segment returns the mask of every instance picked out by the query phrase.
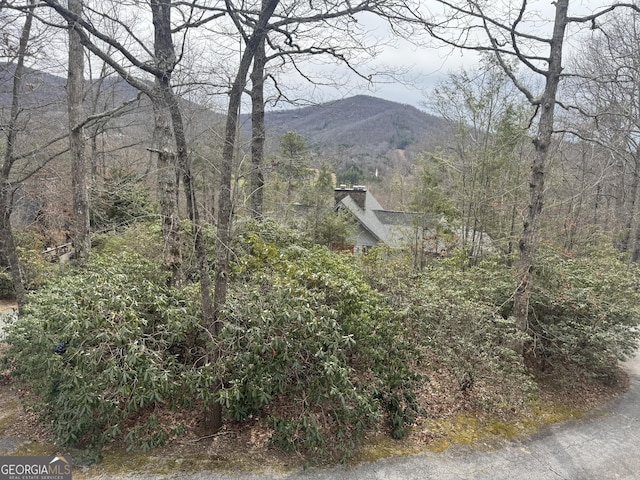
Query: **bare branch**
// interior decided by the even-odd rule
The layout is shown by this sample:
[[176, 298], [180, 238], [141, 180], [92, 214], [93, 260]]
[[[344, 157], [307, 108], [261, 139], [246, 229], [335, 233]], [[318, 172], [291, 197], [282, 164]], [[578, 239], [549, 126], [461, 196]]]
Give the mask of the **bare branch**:
[[[138, 59], [123, 45], [114, 38], [101, 32], [88, 22], [74, 14], [64, 7], [56, 0], [41, 0], [46, 4], [52, 8], [67, 21], [78, 25], [95, 37], [101, 41], [111, 46], [124, 56], [132, 65], [155, 76], [163, 74], [157, 67], [149, 62], [143, 62]], [[119, 72], [125, 71], [113, 59], [108, 56], [103, 54], [100, 49], [91, 42], [89, 36], [83, 31], [79, 30], [84, 46], [89, 49], [100, 58]], [[130, 75], [124, 72], [123, 77], [128, 82], [130, 82]], [[137, 88], [139, 86], [131, 84]]]
[[83, 121], [76, 125], [73, 129], [76, 130], [80, 129], [90, 124], [102, 119], [112, 117], [117, 115], [125, 110], [129, 106], [140, 101], [143, 92], [139, 92], [135, 98], [128, 100], [124, 102], [120, 105], [110, 110], [91, 115], [86, 117]]
[[568, 17], [567, 20], [572, 23], [586, 23], [593, 22], [604, 15], [618, 9], [628, 8], [636, 12], [640, 12], [640, 6], [635, 3], [616, 3], [605, 8], [591, 15], [584, 16], [580, 17]]

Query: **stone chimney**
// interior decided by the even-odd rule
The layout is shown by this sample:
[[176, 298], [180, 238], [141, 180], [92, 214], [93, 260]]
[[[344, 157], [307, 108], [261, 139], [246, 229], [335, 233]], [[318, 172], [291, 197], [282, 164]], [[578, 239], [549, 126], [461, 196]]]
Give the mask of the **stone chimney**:
[[336, 204], [349, 195], [359, 207], [364, 210], [366, 203], [367, 190], [366, 186], [359, 185], [355, 185], [351, 187], [344, 185], [340, 185], [339, 187], [334, 189], [334, 199]]

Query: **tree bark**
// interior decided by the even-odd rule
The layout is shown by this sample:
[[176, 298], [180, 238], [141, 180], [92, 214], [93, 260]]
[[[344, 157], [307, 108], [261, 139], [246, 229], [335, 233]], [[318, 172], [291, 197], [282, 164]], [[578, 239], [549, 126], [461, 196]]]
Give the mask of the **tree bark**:
[[[170, 193], [169, 178], [177, 170], [170, 168], [177, 166], [178, 177], [182, 178], [185, 191], [187, 212], [190, 219], [200, 281], [200, 290], [204, 324], [205, 328], [215, 323], [214, 309], [211, 291], [210, 266], [207, 257], [206, 247], [202, 234], [202, 228], [195, 190], [182, 113], [171, 84], [171, 75], [176, 56], [171, 34], [171, 2], [167, 0], [152, 1], [152, 9], [156, 36], [155, 41], [157, 57], [160, 61], [161, 69], [166, 73], [155, 82], [162, 94], [162, 98], [157, 99], [159, 105], [166, 107], [161, 109], [158, 119], [163, 127], [162, 140], [167, 141], [172, 138], [175, 142], [177, 165], [164, 165], [166, 174], [163, 178], [166, 195], [165, 202], [176, 197], [177, 192]], [[204, 429], [219, 429], [222, 424], [222, 412], [220, 404], [205, 407]], [[172, 202], [171, 208], [175, 208], [175, 217], [177, 221], [177, 200]], [[213, 347], [215, 360], [219, 354], [215, 345]], [[167, 161], [170, 157], [162, 155], [163, 160]], [[176, 186], [178, 180], [174, 177], [173, 186]], [[167, 112], [171, 115], [168, 119], [163, 114]], [[168, 132], [169, 121], [173, 130]], [[168, 224], [166, 232], [170, 235]], [[176, 252], [179, 256], [179, 247]]]
[[156, 80], [156, 90], [151, 96], [154, 115], [154, 150], [157, 156], [157, 179], [160, 213], [162, 225], [163, 247], [163, 259], [164, 265], [171, 274], [171, 284], [176, 285], [180, 283], [180, 271], [182, 260], [180, 247], [179, 218], [176, 202], [175, 154], [171, 144], [173, 140], [170, 111], [159, 85], [160, 81]]
[[184, 130], [182, 115], [173, 92], [169, 89], [173, 125], [177, 148], [177, 154], [178, 162], [182, 175], [185, 191], [186, 203], [188, 215], [191, 222], [200, 279], [203, 315], [206, 326], [213, 320], [213, 305], [211, 291], [210, 268], [207, 257], [206, 248], [203, 237], [201, 220], [197, 202], [192, 170]]
[[30, 0], [26, 15], [25, 22], [22, 30], [17, 53], [17, 61], [13, 79], [11, 111], [8, 124], [5, 128], [7, 132], [7, 137], [4, 157], [0, 174], [0, 240], [8, 262], [12, 277], [14, 291], [19, 310], [25, 302], [26, 292], [18, 255], [13, 235], [11, 223], [11, 215], [13, 203], [13, 188], [10, 177], [15, 158], [15, 146], [18, 130], [18, 120], [24, 72], [24, 61], [27, 53], [33, 18], [34, 0]]
[[533, 141], [535, 152], [532, 165], [529, 183], [530, 199], [527, 216], [524, 223], [522, 236], [519, 243], [520, 257], [517, 266], [517, 288], [515, 293], [513, 313], [517, 329], [523, 332], [528, 331], [528, 320], [530, 301], [532, 290], [532, 275], [534, 271], [539, 229], [539, 218], [542, 210], [544, 197], [544, 177], [546, 164], [552, 140], [554, 125], [554, 112], [558, 87], [562, 70], [562, 52], [566, 27], [568, 22], [567, 17], [569, 0], [557, 0], [555, 6], [556, 10], [545, 82], [545, 88], [540, 101], [540, 114], [537, 134]]
[[[232, 189], [232, 175], [239, 107], [241, 103], [241, 99], [247, 80], [247, 75], [257, 49], [267, 34], [267, 24], [280, 0], [264, 0], [260, 16], [253, 32], [247, 41], [238, 70], [230, 91], [225, 130], [221, 169], [221, 176], [218, 205], [215, 275], [214, 308], [214, 318], [212, 323], [209, 327], [209, 331], [214, 339], [218, 338], [224, 321], [222, 310], [226, 302], [228, 286], [229, 256], [230, 249], [233, 206], [231, 193]], [[218, 405], [219, 410], [213, 411], [207, 426], [212, 430], [217, 430], [222, 426], [221, 405]], [[214, 352], [214, 359], [217, 358], [218, 352]]]
[[264, 176], [263, 172], [264, 158], [265, 126], [264, 91], [264, 74], [266, 62], [265, 43], [264, 38], [259, 44], [253, 62], [253, 67], [251, 75], [252, 88], [251, 92], [252, 110], [251, 114], [252, 122], [251, 158], [252, 162], [251, 183], [251, 214], [254, 219], [259, 221], [263, 220]]
[[[68, 65], [67, 98], [69, 130], [69, 146], [72, 159], [72, 181], [73, 203], [72, 236], [76, 259], [82, 262], [89, 256], [91, 244], [88, 187], [88, 174], [85, 149], [86, 145], [82, 123], [84, 119], [83, 99], [84, 95], [84, 49], [77, 29], [81, 28], [74, 22], [69, 22], [69, 42]], [[82, 0], [68, 0], [68, 10], [81, 19], [83, 15], [83, 5]]]
[[158, 189], [164, 248], [163, 258], [165, 266], [172, 274], [172, 284], [177, 285], [181, 283], [181, 271], [182, 259], [180, 246], [179, 217], [177, 202], [178, 188], [176, 178], [177, 169], [176, 164], [176, 157], [173, 146], [174, 142], [172, 127], [172, 109], [166, 94], [170, 89], [170, 81], [176, 60], [175, 50], [172, 39], [171, 26], [171, 0], [150, 0], [154, 30], [154, 50], [157, 72], [153, 91], [149, 94], [153, 106], [155, 126], [154, 131], [154, 142], [157, 155]]
[[[199, 277], [203, 319], [205, 327], [214, 323], [215, 320], [210, 272], [210, 267], [207, 257], [206, 247], [202, 233], [202, 227], [193, 179], [193, 175], [189, 155], [182, 114], [171, 86], [167, 85], [164, 91], [167, 102], [170, 106], [174, 137], [176, 142], [178, 163], [182, 176], [185, 192], [187, 212], [190, 220]], [[203, 423], [205, 430], [219, 429], [222, 424], [222, 412], [220, 404], [206, 407]], [[218, 348], [214, 344], [214, 360], [218, 358], [219, 354]]]

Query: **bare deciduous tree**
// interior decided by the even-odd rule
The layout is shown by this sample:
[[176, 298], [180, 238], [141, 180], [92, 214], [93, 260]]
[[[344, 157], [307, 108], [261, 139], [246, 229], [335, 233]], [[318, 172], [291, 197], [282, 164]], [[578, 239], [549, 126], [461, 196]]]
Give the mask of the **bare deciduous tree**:
[[[276, 72], [280, 70], [297, 73], [309, 84], [321, 83], [334, 84], [336, 80], [318, 79], [309, 73], [305, 73], [305, 62], [309, 60], [329, 61], [340, 64], [365, 81], [372, 82], [372, 77], [382, 72], [366, 75], [359, 70], [360, 57], [372, 58], [377, 53], [378, 41], [367, 40], [367, 33], [360, 25], [356, 15], [366, 12], [384, 16], [407, 6], [402, 2], [383, 0], [366, 0], [353, 3], [335, 2], [302, 2], [297, 0], [282, 3], [282, 12], [276, 12], [268, 26], [264, 43], [260, 45], [255, 55], [251, 74], [252, 128], [251, 212], [254, 218], [261, 218], [263, 208], [265, 127], [264, 122], [265, 84], [267, 79], [271, 80], [276, 93], [276, 101], [294, 103], [278, 82]], [[244, 39], [248, 36], [244, 30], [252, 29], [251, 21], [246, 22], [243, 15], [237, 25]]]
[[[86, 154], [86, 144], [84, 136], [84, 89], [85, 85], [84, 78], [85, 53], [78, 30], [80, 26], [75, 22], [69, 22], [69, 37], [67, 91], [67, 105], [69, 129], [69, 148], [72, 159], [72, 184], [73, 200], [72, 223], [72, 236], [76, 258], [81, 261], [85, 260], [89, 254], [91, 245], [88, 188], [88, 172]], [[68, 0], [69, 11], [79, 18], [83, 18], [83, 4], [81, 0]]]
[[[635, 4], [616, 3], [600, 8], [592, 14], [581, 16], [570, 16], [569, 11], [570, 0], [557, 0], [554, 4], [554, 14], [547, 32], [537, 32], [529, 21], [540, 13], [526, 0], [507, 7], [476, 1], [465, 2], [437, 0], [444, 12], [440, 22], [432, 18], [418, 21], [424, 25], [429, 34], [451, 46], [479, 51], [492, 52], [508, 76], [536, 110], [534, 142], [535, 154], [531, 162], [531, 173], [529, 179], [529, 206], [524, 218], [522, 235], [519, 242], [520, 258], [518, 263], [517, 280], [513, 312], [517, 328], [522, 331], [528, 330], [529, 307], [540, 225], [540, 215], [544, 204], [545, 173], [555, 127], [555, 112], [558, 101], [558, 89], [563, 76], [563, 54], [567, 30], [570, 25], [592, 26], [604, 15], [619, 8], [638, 8]], [[521, 82], [516, 77], [509, 60], [514, 60], [540, 79], [537, 92]]]
[[[571, 98], [574, 105], [579, 105], [566, 120], [566, 131], [583, 140], [587, 140], [600, 149], [600, 170], [607, 168], [609, 172], [600, 174], [601, 179], [596, 183], [598, 196], [615, 199], [616, 207], [612, 212], [601, 208], [601, 213], [612, 217], [605, 220], [620, 234], [619, 243], [622, 250], [628, 252], [630, 260], [636, 262], [640, 259], [640, 142], [638, 136], [640, 132], [640, 16], [637, 12], [619, 11], [611, 13], [606, 22], [599, 22], [582, 43], [580, 49], [571, 60], [572, 71], [579, 72], [579, 76], [569, 78], [563, 94]], [[602, 223], [603, 218], [594, 218], [595, 222]], [[598, 205], [595, 197], [594, 209]]]
[[[267, 25], [280, 0], [265, 0], [255, 18], [255, 25], [253, 30], [245, 39], [245, 49], [229, 93], [229, 98], [224, 137], [218, 207], [215, 264], [214, 319], [208, 330], [217, 338], [224, 322], [222, 310], [227, 298], [232, 218], [233, 213], [232, 194], [232, 175], [238, 117], [241, 100], [247, 81], [247, 76], [255, 55], [267, 34]], [[222, 414], [221, 405], [217, 404], [207, 419], [207, 425], [211, 430], [219, 429], [222, 424]], [[227, 10], [237, 27], [241, 31], [239, 16], [240, 12], [232, 5], [230, 0], [226, 0]]]
[[33, 20], [33, 13], [35, 4], [34, 0], [30, 0], [28, 6], [16, 53], [16, 63], [13, 80], [12, 101], [8, 125], [4, 127], [6, 134], [6, 143], [2, 167], [0, 171], [0, 238], [12, 274], [14, 289], [19, 307], [24, 303], [26, 293], [11, 224], [11, 216], [13, 200], [13, 186], [11, 182], [11, 172], [16, 160], [15, 144], [19, 130], [18, 122], [20, 105], [20, 99], [25, 69], [24, 63], [28, 48]]
[[449, 75], [446, 80], [439, 83], [431, 96], [428, 106], [445, 119], [455, 133], [451, 148], [437, 155], [444, 169], [449, 172], [449, 183], [443, 186], [448, 189], [447, 195], [455, 205], [462, 222], [462, 244], [467, 251], [475, 256], [482, 252], [485, 233], [490, 234], [492, 247], [500, 248], [510, 261], [514, 248], [516, 214], [522, 209], [522, 168], [528, 148], [524, 149], [528, 120], [532, 109], [515, 94], [513, 85], [492, 57], [486, 56], [477, 68], [466, 69]]
[[[215, 339], [220, 331], [219, 323], [215, 317], [210, 285], [209, 266], [201, 230], [200, 217], [197, 206], [187, 143], [181, 110], [171, 84], [172, 74], [180, 59], [173, 40], [173, 34], [192, 24], [193, 16], [187, 15], [183, 25], [179, 29], [172, 25], [172, 11], [175, 5], [169, 0], [151, 0], [150, 5], [153, 24], [153, 54], [150, 62], [138, 58], [118, 40], [96, 29], [94, 25], [81, 19], [76, 13], [52, 0], [47, 0], [48, 4], [67, 20], [81, 25], [85, 29], [79, 31], [80, 40], [85, 47], [109, 65], [129, 83], [150, 98], [154, 113], [154, 150], [157, 155], [157, 163], [160, 204], [163, 224], [164, 254], [165, 265], [172, 271], [173, 281], [179, 284], [181, 261], [176, 171], [180, 173], [185, 186], [188, 212], [191, 222], [199, 273], [204, 325]], [[217, 403], [206, 411], [204, 422], [206, 427], [217, 429], [222, 425], [221, 407]], [[133, 66], [154, 77], [154, 84], [150, 85], [130, 75], [128, 66]], [[108, 49], [102, 48], [102, 42], [128, 60], [129, 65], [125, 66], [117, 61]], [[215, 343], [211, 347], [214, 362], [217, 354]], [[208, 16], [209, 20], [223, 14], [219, 11]], [[141, 43], [147, 55], [152, 49]]]

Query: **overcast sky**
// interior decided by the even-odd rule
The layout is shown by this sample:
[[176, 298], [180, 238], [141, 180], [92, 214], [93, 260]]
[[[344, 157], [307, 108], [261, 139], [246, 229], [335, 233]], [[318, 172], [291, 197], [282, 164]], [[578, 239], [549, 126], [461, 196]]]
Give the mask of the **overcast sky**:
[[[311, 87], [305, 82], [299, 82], [299, 92], [294, 93], [291, 97], [316, 102], [327, 101], [359, 94], [367, 94], [401, 103], [409, 104], [422, 109], [431, 92], [437, 83], [444, 81], [451, 72], [456, 72], [463, 68], [473, 68], [478, 62], [478, 55], [471, 52], [456, 51], [433, 42], [428, 46], [418, 47], [408, 41], [397, 37], [380, 46], [380, 52], [371, 63], [363, 67], [364, 74], [382, 70], [393, 72], [395, 76], [378, 76], [375, 84], [368, 84], [363, 80], [348, 74], [346, 69], [334, 71], [337, 77], [343, 76], [342, 80], [343, 86], [339, 89], [328, 87]], [[550, 31], [555, 10], [551, 0], [528, 0], [528, 5], [537, 11], [538, 22], [530, 27], [537, 32]], [[370, 14], [364, 14], [359, 20], [372, 37], [387, 38], [391, 36], [386, 22]], [[570, 0], [570, 15], [577, 15], [589, 13], [611, 3], [611, 0]], [[499, 9], [501, 5], [520, 4], [517, 0], [493, 0], [487, 4]], [[569, 32], [569, 46], [577, 44], [578, 36]], [[433, 9], [434, 2], [422, 2]], [[324, 65], [317, 68], [322, 69], [337, 68]], [[567, 48], [565, 52], [570, 53], [571, 48]], [[224, 95], [219, 101], [224, 102]], [[219, 107], [224, 111], [224, 104]], [[64, 67], [65, 62], [59, 64]]]
[[[361, 94], [370, 95], [400, 103], [409, 104], [422, 109], [425, 99], [438, 82], [443, 81], [450, 72], [458, 70], [463, 67], [470, 67], [477, 63], [478, 55], [471, 52], [454, 51], [450, 48], [436, 45], [428, 47], [419, 47], [403, 39], [395, 38], [379, 46], [380, 53], [374, 59], [360, 68], [364, 74], [378, 73], [371, 84], [347, 72], [347, 68], [325, 67], [335, 72], [336, 80], [341, 75], [345, 75], [344, 84], [339, 88], [324, 87], [314, 92], [319, 100], [329, 100]], [[381, 37], [389, 37], [388, 28], [384, 21], [370, 16], [364, 20], [373, 33]]]
[[[392, 45], [386, 45], [372, 64], [398, 71], [405, 70], [400, 80], [387, 79], [368, 87], [365, 82], [353, 79], [352, 88], [346, 90], [348, 96], [361, 93], [415, 106], [424, 110], [424, 103], [437, 83], [445, 80], [450, 72], [458, 71], [462, 68], [473, 68], [478, 62], [479, 56], [472, 52], [465, 52], [434, 44], [429, 47], [417, 47], [409, 42], [397, 38]], [[536, 12], [537, 22], [531, 24], [530, 28], [537, 33], [550, 32], [555, 12], [555, 8], [551, 0], [529, 0], [529, 7]], [[569, 16], [577, 16], [592, 13], [612, 3], [606, 0], [572, 0], [570, 4]], [[581, 37], [574, 29], [568, 32], [565, 53], [565, 57], [578, 46]], [[377, 19], [370, 17], [364, 19], [371, 31], [379, 30], [382, 35], [387, 33], [385, 23]], [[325, 95], [339, 98], [344, 92], [327, 90]]]

